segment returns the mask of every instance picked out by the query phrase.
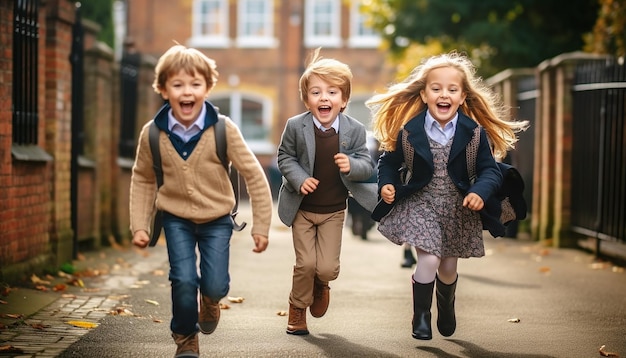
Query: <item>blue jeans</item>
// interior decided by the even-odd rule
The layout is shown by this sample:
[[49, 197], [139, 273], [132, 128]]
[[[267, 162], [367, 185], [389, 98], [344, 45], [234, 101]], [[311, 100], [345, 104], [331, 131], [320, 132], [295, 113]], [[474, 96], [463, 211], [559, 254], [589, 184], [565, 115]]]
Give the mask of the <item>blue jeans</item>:
[[[218, 301], [228, 294], [230, 282], [229, 269], [229, 251], [233, 225], [229, 215], [220, 218], [210, 222], [198, 224], [165, 212], [163, 218], [163, 228], [165, 234], [170, 265], [169, 280], [171, 281], [172, 311], [173, 316], [170, 325], [171, 331], [178, 334], [187, 335], [198, 331], [197, 325], [198, 319], [198, 288], [202, 294], [209, 297], [214, 301]], [[199, 275], [197, 265], [196, 246], [200, 254]]]

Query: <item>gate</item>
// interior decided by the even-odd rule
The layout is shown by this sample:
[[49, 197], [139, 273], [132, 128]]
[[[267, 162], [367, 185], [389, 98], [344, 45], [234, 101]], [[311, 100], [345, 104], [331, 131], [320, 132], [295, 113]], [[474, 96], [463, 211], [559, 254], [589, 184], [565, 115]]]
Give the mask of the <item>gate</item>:
[[572, 189], [571, 222], [573, 232], [603, 240], [618, 241], [626, 244], [626, 125], [626, 65], [616, 60], [598, 60], [581, 63], [576, 67], [573, 90], [573, 110]]

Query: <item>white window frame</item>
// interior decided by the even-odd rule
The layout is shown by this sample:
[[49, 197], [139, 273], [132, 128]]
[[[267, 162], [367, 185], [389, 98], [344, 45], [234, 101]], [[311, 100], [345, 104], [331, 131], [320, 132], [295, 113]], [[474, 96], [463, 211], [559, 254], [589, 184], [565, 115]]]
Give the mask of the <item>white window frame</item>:
[[[247, 48], [276, 48], [278, 45], [278, 41], [274, 36], [274, 0], [239, 0], [237, 3], [238, 12], [237, 21], [238, 34], [236, 44], [238, 47]], [[262, 34], [250, 34], [246, 33], [246, 26], [251, 15], [253, 15], [256, 19], [261, 18]], [[249, 2], [263, 2], [264, 12], [261, 14], [251, 14], [247, 11]]]
[[[305, 18], [304, 39], [304, 45], [307, 47], [317, 47], [321, 46], [329, 48], [336, 47], [334, 48], [341, 47], [341, 0], [305, 0], [305, 9], [304, 14]], [[322, 35], [315, 33], [315, 28], [317, 23], [317, 19], [321, 17], [328, 17], [328, 21], [330, 25], [330, 34]], [[323, 14], [316, 12], [319, 8], [316, 6], [323, 3], [328, 3], [331, 7], [330, 14]]]
[[375, 48], [379, 47], [382, 41], [380, 34], [376, 33], [373, 29], [366, 24], [367, 16], [360, 11], [362, 1], [352, 1], [350, 9], [350, 36], [348, 42], [348, 46], [354, 48]]
[[[192, 11], [192, 36], [188, 42], [190, 46], [204, 48], [225, 48], [230, 46], [229, 32], [229, 0], [193, 0]], [[209, 14], [203, 13], [203, 5], [206, 3], [214, 3], [218, 8], [218, 17], [217, 21], [220, 31], [215, 33], [205, 33], [202, 28]]]
[[228, 100], [229, 106], [229, 116], [237, 125], [241, 130], [242, 126], [241, 120], [242, 116], [242, 103], [244, 99], [253, 101], [261, 104], [262, 108], [262, 126], [266, 134], [264, 139], [256, 139], [246, 138], [246, 142], [251, 149], [256, 154], [263, 154], [268, 155], [275, 154], [276, 148], [271, 139], [271, 134], [272, 102], [269, 98], [253, 93], [245, 93], [236, 91], [230, 92], [214, 93], [209, 100], [212, 98], [216, 100]]

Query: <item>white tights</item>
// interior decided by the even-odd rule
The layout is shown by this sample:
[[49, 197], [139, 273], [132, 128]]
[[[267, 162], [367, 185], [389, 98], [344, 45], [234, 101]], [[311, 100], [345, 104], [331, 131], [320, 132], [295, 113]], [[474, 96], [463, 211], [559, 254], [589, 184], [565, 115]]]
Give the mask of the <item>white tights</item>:
[[416, 247], [417, 257], [417, 262], [415, 270], [413, 274], [413, 278], [415, 282], [424, 283], [429, 283], [435, 281], [436, 274], [444, 284], [453, 284], [457, 277], [457, 264], [458, 258], [454, 257], [448, 257], [440, 258], [432, 254], [426, 252]]

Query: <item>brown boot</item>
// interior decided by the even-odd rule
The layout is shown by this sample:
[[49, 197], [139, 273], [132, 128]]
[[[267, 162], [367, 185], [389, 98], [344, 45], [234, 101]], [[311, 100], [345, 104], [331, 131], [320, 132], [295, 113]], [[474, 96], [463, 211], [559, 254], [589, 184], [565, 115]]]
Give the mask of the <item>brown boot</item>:
[[175, 358], [199, 358], [199, 350], [198, 337], [196, 332], [195, 332], [188, 336], [185, 336], [180, 334], [172, 333], [172, 337], [177, 345], [177, 349], [176, 351]]
[[219, 305], [219, 301], [214, 301], [210, 298], [201, 294], [200, 305], [200, 310], [198, 318], [198, 324], [200, 331], [204, 334], [210, 334], [214, 332], [218, 324], [220, 318], [220, 314], [221, 310]]
[[309, 309], [312, 316], [318, 318], [324, 316], [327, 310], [329, 305], [330, 293], [329, 294], [330, 288], [327, 282], [318, 281], [316, 277], [314, 284], [313, 297], [313, 302]]
[[306, 308], [298, 308], [291, 304], [290, 304], [289, 308], [289, 312], [288, 325], [286, 332], [287, 334], [298, 335], [308, 335], [309, 333], [306, 323]]

